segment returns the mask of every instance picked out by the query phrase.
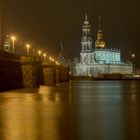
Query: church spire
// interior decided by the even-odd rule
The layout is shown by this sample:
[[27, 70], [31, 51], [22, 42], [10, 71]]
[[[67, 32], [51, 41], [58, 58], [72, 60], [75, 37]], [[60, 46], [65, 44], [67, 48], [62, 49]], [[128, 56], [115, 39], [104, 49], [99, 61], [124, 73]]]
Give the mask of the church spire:
[[91, 31], [91, 27], [87, 17], [87, 14], [85, 14], [85, 17], [84, 22], [82, 28], [83, 36], [82, 34], [81, 45], [82, 47], [81, 52], [92, 52], [92, 40]]
[[99, 24], [97, 36], [97, 39], [95, 43], [95, 46], [99, 48], [104, 48], [105, 46], [105, 41], [104, 41], [102, 29], [101, 24], [101, 17], [99, 15]]
[[85, 13], [85, 18], [84, 23], [85, 25], [89, 25], [89, 23], [87, 13]]
[[99, 16], [99, 26], [98, 30], [101, 30], [101, 16]]
[[87, 15], [87, 13], [85, 13], [85, 21], [87, 21], [88, 20]]

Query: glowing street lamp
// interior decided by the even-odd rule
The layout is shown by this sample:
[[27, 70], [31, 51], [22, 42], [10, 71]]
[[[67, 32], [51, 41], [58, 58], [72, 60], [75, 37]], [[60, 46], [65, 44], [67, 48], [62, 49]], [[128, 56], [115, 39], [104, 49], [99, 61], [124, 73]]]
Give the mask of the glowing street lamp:
[[60, 65], [56, 60], [56, 63], [55, 61], [56, 65]]
[[47, 57], [46, 53], [43, 54], [44, 62], [46, 59], [46, 55]]
[[54, 62], [55, 61], [52, 57], [52, 62]]
[[55, 61], [56, 65], [58, 64], [57, 60], [56, 63]]
[[15, 50], [15, 43], [16, 37], [15, 36], [11, 36], [12, 44], [12, 50], [13, 54]]
[[132, 58], [135, 58], [135, 54], [132, 54]]
[[27, 51], [27, 55], [30, 55], [30, 47], [32, 47], [28, 44], [26, 44]]
[[134, 67], [136, 65], [135, 60], [135, 54], [132, 54], [131, 58], [132, 56], [132, 63]]
[[52, 57], [49, 57], [50, 61], [52, 61]]
[[40, 57], [42, 52], [40, 50], [39, 49], [38, 53]]

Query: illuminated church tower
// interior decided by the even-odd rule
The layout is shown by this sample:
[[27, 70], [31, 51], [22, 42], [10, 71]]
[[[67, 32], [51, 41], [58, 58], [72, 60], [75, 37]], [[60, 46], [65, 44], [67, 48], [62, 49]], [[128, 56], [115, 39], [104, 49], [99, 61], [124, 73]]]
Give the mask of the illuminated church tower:
[[94, 60], [90, 58], [93, 56], [93, 52], [92, 41], [91, 32], [91, 27], [89, 22], [87, 18], [87, 14], [86, 13], [85, 18], [82, 28], [82, 31], [83, 35], [82, 33], [81, 46], [80, 61], [83, 65], [87, 65], [88, 64], [92, 62], [90, 61]]
[[92, 42], [91, 27], [87, 18], [87, 15], [85, 15], [85, 19], [82, 28], [83, 36], [82, 34], [81, 44], [80, 61], [76, 63], [75, 70], [75, 76], [92, 76], [96, 77], [101, 76], [105, 74], [119, 74], [131, 74], [133, 66], [132, 63], [128, 63], [124, 62], [121, 61], [121, 53], [120, 49], [116, 48], [114, 48], [106, 47], [104, 39], [103, 34], [101, 27], [101, 17], [99, 17], [99, 25], [97, 35], [97, 39], [95, 43], [95, 47], [92, 47]]
[[85, 16], [85, 20], [83, 26], [82, 27], [83, 35], [81, 40], [81, 44], [82, 48], [81, 52], [92, 52], [92, 44], [91, 31], [91, 27], [87, 18], [87, 13]]
[[101, 27], [101, 17], [99, 17], [99, 24], [97, 36], [97, 39], [95, 43], [95, 47], [98, 48], [104, 48], [105, 46], [105, 42], [103, 38], [103, 33]]

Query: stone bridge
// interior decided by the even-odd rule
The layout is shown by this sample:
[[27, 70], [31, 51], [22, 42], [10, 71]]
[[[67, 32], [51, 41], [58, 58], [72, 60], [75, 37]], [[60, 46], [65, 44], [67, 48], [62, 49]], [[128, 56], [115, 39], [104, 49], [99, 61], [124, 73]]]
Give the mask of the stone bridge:
[[41, 85], [55, 85], [56, 83], [67, 82], [69, 81], [69, 69], [61, 66], [58, 66], [46, 63], [42, 63], [42, 61], [36, 57], [30, 56], [32, 57], [24, 56], [17, 56], [6, 52], [0, 51], [0, 75], [1, 73], [0, 80], [0, 91], [15, 89], [24, 88], [37, 88]]

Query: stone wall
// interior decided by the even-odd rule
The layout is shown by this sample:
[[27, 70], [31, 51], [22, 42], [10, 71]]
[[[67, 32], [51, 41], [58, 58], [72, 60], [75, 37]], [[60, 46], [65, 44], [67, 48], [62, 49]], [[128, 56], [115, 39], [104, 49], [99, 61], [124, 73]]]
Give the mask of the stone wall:
[[56, 67], [55, 65], [43, 64], [42, 65], [42, 61], [39, 58], [35, 57], [31, 56], [33, 57], [24, 56], [20, 57], [6, 52], [0, 51], [0, 75], [1, 73], [0, 80], [0, 91], [15, 89], [22, 88], [37, 88], [41, 85], [54, 85], [57, 83], [64, 82], [68, 82], [69, 80], [69, 70], [60, 66]]
[[22, 88], [23, 86], [22, 72], [20, 63], [19, 58], [19, 57], [2, 51], [0, 51], [0, 75], [1, 73], [0, 78], [0, 91], [15, 89]]
[[38, 88], [42, 83], [43, 85], [43, 77], [42, 68], [41, 61], [36, 59], [35, 57], [26, 57], [28, 56], [24, 57], [24, 56], [20, 58], [22, 71], [23, 77], [23, 87], [26, 88]]

